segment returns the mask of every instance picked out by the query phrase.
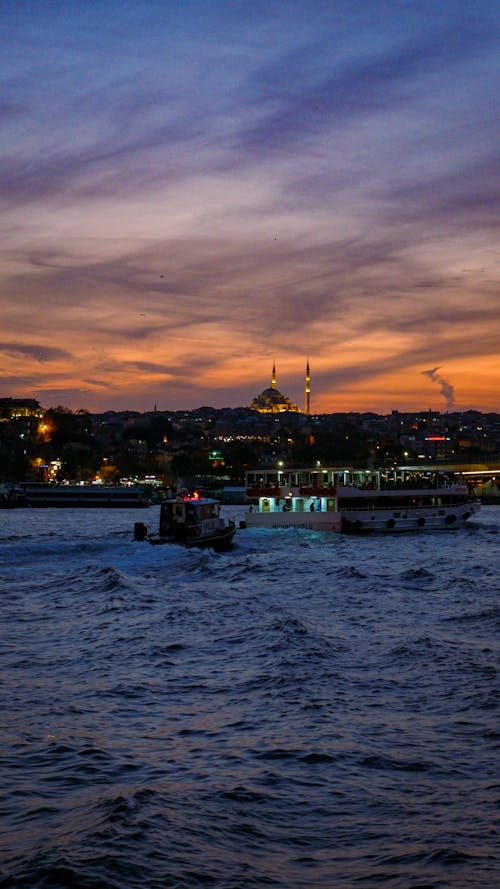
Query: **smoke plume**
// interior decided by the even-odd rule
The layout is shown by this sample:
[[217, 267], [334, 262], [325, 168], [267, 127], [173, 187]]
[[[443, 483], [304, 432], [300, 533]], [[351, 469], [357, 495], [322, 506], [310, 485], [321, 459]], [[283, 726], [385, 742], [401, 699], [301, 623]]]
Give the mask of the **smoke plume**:
[[431, 369], [423, 371], [422, 374], [428, 377], [433, 382], [437, 383], [440, 387], [441, 393], [445, 399], [446, 403], [446, 410], [449, 411], [455, 406], [454, 390], [454, 386], [448, 381], [441, 376], [438, 372], [441, 368], [440, 366]]

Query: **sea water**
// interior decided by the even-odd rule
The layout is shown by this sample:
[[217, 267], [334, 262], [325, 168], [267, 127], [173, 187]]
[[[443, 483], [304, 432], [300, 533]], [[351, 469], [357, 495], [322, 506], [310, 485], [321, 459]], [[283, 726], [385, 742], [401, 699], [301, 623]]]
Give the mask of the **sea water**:
[[238, 530], [232, 551], [220, 554], [173, 545], [156, 547], [132, 540], [134, 521], [144, 521], [156, 532], [158, 507], [147, 510], [17, 509], [0, 512], [1, 647], [0, 886], [52, 889], [74, 886], [89, 889], [180, 889], [204, 886], [220, 889], [296, 889], [370, 887], [496, 889], [500, 884], [498, 820], [500, 794], [499, 645], [499, 507], [486, 507], [467, 527], [444, 532], [355, 537], [301, 530]]

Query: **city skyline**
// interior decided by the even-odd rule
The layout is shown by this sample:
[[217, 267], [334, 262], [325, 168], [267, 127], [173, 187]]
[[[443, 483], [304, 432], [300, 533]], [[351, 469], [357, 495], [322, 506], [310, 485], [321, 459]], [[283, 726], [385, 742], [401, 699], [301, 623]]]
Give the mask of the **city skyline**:
[[109, 410], [186, 409], [248, 405], [267, 384], [275, 360], [280, 390], [303, 410], [306, 355], [311, 367], [311, 412], [499, 409], [498, 122], [497, 118], [498, 16], [496, 4], [443, 3], [319, 2], [313, 7], [293, 2], [136, 3], [7, 3], [2, 17], [9, 40], [3, 47], [1, 115], [0, 396], [33, 397], [45, 406]]

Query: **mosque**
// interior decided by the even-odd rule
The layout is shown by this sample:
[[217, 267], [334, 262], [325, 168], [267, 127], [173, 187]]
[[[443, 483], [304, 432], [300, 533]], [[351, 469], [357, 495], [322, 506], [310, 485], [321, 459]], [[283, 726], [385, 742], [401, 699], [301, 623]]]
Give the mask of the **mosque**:
[[[265, 389], [258, 395], [253, 400], [250, 406], [252, 410], [256, 410], [260, 413], [277, 413], [290, 412], [301, 413], [300, 408], [291, 402], [290, 399], [283, 395], [277, 387], [275, 361], [273, 363], [271, 386]], [[305, 382], [305, 409], [304, 413], [308, 416], [310, 415], [310, 379], [309, 362], [307, 359]]]

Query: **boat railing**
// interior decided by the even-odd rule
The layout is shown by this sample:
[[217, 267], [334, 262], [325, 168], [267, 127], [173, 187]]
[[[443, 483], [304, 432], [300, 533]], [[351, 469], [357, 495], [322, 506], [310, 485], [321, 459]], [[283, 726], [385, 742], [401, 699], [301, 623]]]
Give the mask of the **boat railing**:
[[381, 480], [380, 486], [380, 490], [407, 490], [405, 491], [414, 490], [433, 491], [454, 488], [458, 485], [463, 486], [462, 482], [438, 479], [438, 481], [409, 479], [403, 480]]
[[414, 512], [415, 511], [442, 508], [442, 504], [399, 504], [397, 503], [371, 504], [363, 503], [348, 505], [339, 504], [339, 511], [344, 512], [350, 511], [359, 512], [363, 511], [370, 512], [388, 510], [394, 511], [395, 510], [403, 512], [408, 511]]

